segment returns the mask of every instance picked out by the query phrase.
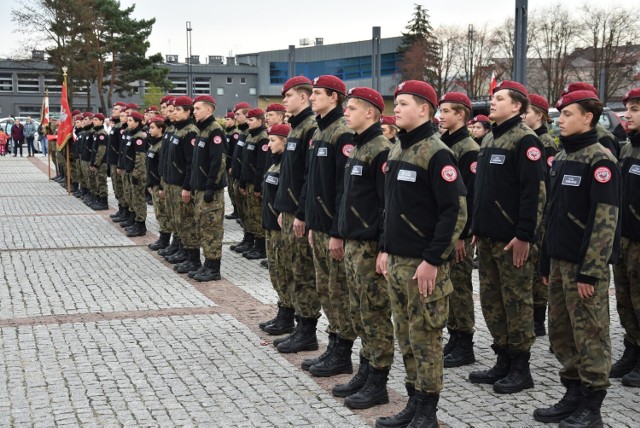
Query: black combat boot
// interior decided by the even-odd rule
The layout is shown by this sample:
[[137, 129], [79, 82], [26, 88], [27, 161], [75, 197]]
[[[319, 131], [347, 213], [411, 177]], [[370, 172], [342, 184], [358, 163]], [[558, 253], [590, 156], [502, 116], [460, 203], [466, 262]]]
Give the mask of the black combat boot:
[[281, 343], [287, 342], [293, 339], [299, 335], [302, 328], [302, 323], [300, 322], [300, 318], [297, 314], [293, 316], [296, 323], [296, 327], [295, 327], [293, 332], [289, 335], [277, 338], [272, 341], [273, 346], [277, 348]]
[[640, 387], [640, 355], [637, 360], [636, 364], [633, 370], [626, 374], [622, 378], [622, 384], [626, 386], [633, 387]]
[[233, 220], [239, 218], [239, 216], [235, 207], [235, 205], [234, 204], [234, 209], [232, 213], [230, 214], [225, 215], [225, 219]]
[[611, 378], [621, 378], [625, 375], [633, 370], [640, 356], [640, 347], [633, 344], [626, 339], [624, 339], [624, 343], [625, 349], [621, 358], [612, 365], [611, 370], [609, 376]]
[[493, 385], [494, 392], [504, 394], [516, 393], [526, 389], [534, 388], [534, 383], [531, 375], [529, 363], [530, 356], [530, 352], [510, 352], [511, 360], [510, 370], [507, 376], [497, 381]]
[[127, 237], [132, 237], [145, 236], [147, 231], [145, 221], [135, 221], [134, 225], [131, 229], [127, 229]]
[[534, 332], [537, 337], [546, 336], [545, 321], [547, 308], [546, 303], [542, 305], [533, 305], [534, 325]]
[[200, 252], [200, 248], [194, 249], [187, 249], [186, 252], [188, 256], [187, 260], [178, 264], [174, 265], [174, 271], [181, 274], [185, 274], [191, 271], [196, 270], [201, 267]]
[[127, 221], [129, 217], [129, 211], [128, 207], [123, 206], [122, 209], [121, 213], [116, 217], [112, 218], [113, 223], [121, 223]]
[[177, 251], [173, 254], [169, 256], [165, 256], [165, 260], [169, 263], [172, 264], [176, 264], [184, 262], [189, 259], [188, 258], [188, 254], [186, 250], [182, 241], [179, 241], [179, 246], [178, 251]]
[[279, 313], [279, 309], [281, 305], [281, 302], [278, 302], [277, 305], [278, 309], [277, 313], [275, 317], [266, 321], [261, 322], [258, 324], [260, 329], [263, 330], [268, 325], [274, 323]]
[[71, 193], [74, 194], [78, 191], [79, 187], [79, 183], [77, 182], [71, 182]]
[[239, 244], [230, 246], [230, 249], [235, 252], [241, 254], [246, 251], [252, 248], [253, 246], [254, 241], [254, 237], [253, 233], [245, 232], [243, 239]]
[[123, 208], [121, 204], [118, 204], [118, 210], [114, 213], [109, 216], [112, 220], [113, 219], [116, 217], [120, 216], [120, 215], [122, 212]]
[[416, 412], [413, 419], [407, 428], [438, 428], [438, 423], [436, 415], [438, 400], [439, 402], [439, 394], [427, 393], [416, 391]]
[[352, 409], [367, 409], [377, 405], [388, 404], [389, 400], [387, 389], [387, 384], [390, 367], [377, 369], [370, 366], [369, 373], [365, 385], [354, 394], [347, 396], [345, 400], [345, 405]]
[[336, 397], [347, 397], [357, 393], [366, 383], [370, 373], [369, 369], [370, 365], [369, 360], [368, 360], [360, 354], [360, 363], [359, 368], [355, 375], [345, 384], [338, 384], [332, 388], [332, 395]]
[[180, 238], [178, 237], [174, 234], [173, 239], [168, 247], [158, 251], [158, 255], [163, 257], [172, 255], [179, 250], [180, 242]]
[[404, 428], [413, 420], [416, 413], [417, 404], [417, 400], [415, 388], [414, 384], [405, 384], [408, 395], [408, 402], [404, 409], [397, 414], [392, 416], [382, 417], [377, 418], [375, 425], [376, 428]]
[[561, 378], [561, 382], [567, 389], [564, 395], [560, 401], [549, 408], [541, 408], [534, 410], [533, 414], [534, 420], [545, 423], [557, 423], [570, 416], [578, 407], [582, 398], [581, 389], [581, 384], [580, 380], [572, 380], [564, 378]]
[[170, 243], [170, 240], [171, 234], [166, 232], [160, 232], [160, 235], [157, 241], [148, 245], [148, 248], [154, 251], [157, 251], [168, 247]]
[[327, 377], [345, 373], [349, 374], [353, 372], [353, 365], [351, 359], [353, 340], [342, 339], [338, 335], [332, 354], [317, 364], [313, 365], [309, 368], [309, 372], [314, 376], [321, 377]]
[[444, 356], [445, 356], [451, 353], [454, 349], [456, 345], [458, 337], [458, 331], [454, 330], [448, 328], [449, 335], [449, 339], [446, 345], [444, 346], [443, 351]]
[[[77, 198], [81, 198], [83, 194], [83, 190], [78, 184], [78, 188], [71, 194]], [[114, 215], [113, 213], [112, 216]]]
[[135, 214], [133, 211], [129, 211], [127, 217], [127, 219], [119, 224], [120, 227], [125, 229], [135, 224]]
[[326, 349], [320, 356], [313, 358], [304, 359], [301, 364], [301, 368], [306, 371], [309, 371], [309, 368], [313, 365], [318, 364], [331, 355], [335, 346], [337, 338], [337, 333], [328, 333], [328, 344]]
[[197, 272], [193, 277], [196, 280], [200, 282], [214, 281], [221, 280], [221, 275], [220, 271], [221, 261], [220, 259], [212, 259], [208, 260], [205, 260], [205, 264], [202, 269]]
[[267, 259], [263, 259], [265, 260], [261, 260], [260, 265], [265, 268], [268, 269], [269, 267], [269, 263]]
[[473, 346], [473, 333], [469, 333], [457, 332], [457, 342], [452, 352], [445, 356], [444, 361], [444, 367], [449, 368], [458, 367], [475, 363], [475, 356]]
[[260, 238], [255, 238], [254, 248], [246, 254], [247, 255], [243, 254], [244, 257], [250, 260], [257, 260], [266, 258], [265, 239], [264, 237]]
[[93, 204], [91, 204], [90, 208], [97, 211], [106, 210], [108, 210], [108, 201], [107, 197], [98, 197]]
[[491, 346], [497, 356], [497, 360], [495, 364], [491, 369], [479, 371], [474, 371], [469, 374], [469, 379], [471, 383], [492, 384], [508, 375], [510, 370], [511, 359], [507, 350], [496, 345], [492, 344]]
[[295, 311], [293, 308], [283, 307], [285, 306], [280, 306], [276, 317], [274, 323], [266, 325], [263, 330], [270, 335], [280, 335], [293, 332], [295, 325], [294, 319]]
[[298, 331], [294, 330], [294, 332], [289, 339], [277, 345], [278, 351], [282, 353], [295, 353], [303, 351], [313, 351], [318, 349], [318, 344], [316, 332], [317, 318], [310, 318], [300, 317], [299, 321], [301, 325]]
[[559, 423], [559, 428], [591, 428], [602, 427], [603, 423], [600, 411], [604, 399], [606, 395], [606, 389], [596, 390], [581, 385], [581, 399], [580, 404], [574, 412], [568, 417]]

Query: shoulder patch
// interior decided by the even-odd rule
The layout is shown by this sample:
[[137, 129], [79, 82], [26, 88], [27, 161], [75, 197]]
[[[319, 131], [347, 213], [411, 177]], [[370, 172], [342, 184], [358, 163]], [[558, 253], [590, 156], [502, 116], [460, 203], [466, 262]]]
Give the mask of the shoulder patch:
[[237, 140], [239, 137], [238, 133], [234, 133], [233, 136], [233, 138]]
[[141, 139], [137, 139], [136, 142], [137, 145], [139, 146], [143, 145], [143, 140]]
[[454, 166], [450, 165], [447, 165], [443, 167], [441, 171], [441, 175], [444, 180], [448, 182], [454, 182], [457, 178], [458, 175], [456, 170]]
[[193, 138], [191, 141], [191, 145], [194, 146], [195, 146], [196, 138]]
[[612, 174], [609, 168], [605, 167], [600, 167], [595, 170], [594, 175], [595, 180], [601, 183], [606, 183], [610, 181], [612, 177]]
[[263, 144], [262, 147], [262, 151], [266, 152], [270, 149], [269, 148], [268, 144]]
[[214, 144], [221, 144], [222, 142], [222, 138], [220, 136], [216, 135], [213, 139]]
[[104, 140], [105, 136], [104, 138], [104, 135], [100, 135], [99, 139], [102, 140]]
[[536, 147], [531, 147], [527, 150], [526, 154], [527, 158], [532, 161], [538, 161], [541, 157], [541, 151]]
[[550, 168], [551, 167], [555, 158], [555, 156], [549, 156], [547, 159], [547, 164]]
[[385, 174], [388, 172], [387, 162], [385, 161], [382, 165], [381, 169], [384, 175]]
[[343, 146], [342, 151], [343, 155], [347, 157], [349, 157], [352, 150], [353, 150], [354, 146], [351, 144], [347, 144]]
[[470, 171], [474, 174], [476, 174], [477, 170], [477, 161], [475, 161], [471, 163], [470, 167]]

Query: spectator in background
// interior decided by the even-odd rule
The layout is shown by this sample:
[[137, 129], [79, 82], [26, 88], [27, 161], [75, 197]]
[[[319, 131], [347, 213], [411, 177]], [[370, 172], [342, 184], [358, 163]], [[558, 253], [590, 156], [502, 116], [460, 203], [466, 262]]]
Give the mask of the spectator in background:
[[30, 116], [27, 116], [23, 131], [27, 144], [28, 153], [28, 157], [34, 157], [34, 142], [35, 134], [37, 129]]
[[39, 125], [38, 128], [38, 133], [40, 141], [40, 149], [42, 153], [43, 157], [46, 157], [48, 152], [48, 142], [47, 135], [49, 132], [49, 127], [46, 125]]
[[0, 156], [5, 156], [7, 151], [7, 146], [9, 138], [10, 138], [8, 134], [5, 133], [3, 129], [0, 128]]
[[20, 155], [22, 158], [22, 145], [24, 141], [24, 127], [21, 123], [19, 119], [16, 118], [14, 124], [11, 128], [11, 136], [13, 140], [14, 144], [14, 157], [18, 156], [17, 155], [18, 149], [20, 150]]

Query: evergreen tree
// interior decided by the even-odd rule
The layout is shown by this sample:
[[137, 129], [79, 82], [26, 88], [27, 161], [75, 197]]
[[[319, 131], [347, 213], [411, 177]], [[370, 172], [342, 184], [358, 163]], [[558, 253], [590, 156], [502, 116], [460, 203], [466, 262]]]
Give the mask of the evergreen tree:
[[407, 31], [402, 33], [402, 37], [401, 42], [398, 48], [398, 52], [402, 55], [400, 66], [403, 80], [413, 79], [431, 82], [436, 81], [439, 58], [438, 44], [431, 25], [428, 10], [419, 4], [415, 4], [415, 10], [407, 26], [405, 27]]

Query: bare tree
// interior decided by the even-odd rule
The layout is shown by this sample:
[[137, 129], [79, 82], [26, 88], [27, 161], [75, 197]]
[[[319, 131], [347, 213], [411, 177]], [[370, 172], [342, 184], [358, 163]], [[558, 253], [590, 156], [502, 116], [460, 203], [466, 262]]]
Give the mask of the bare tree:
[[[490, 43], [494, 46], [495, 50], [494, 54], [496, 58], [500, 59], [499, 63], [500, 69], [496, 71], [499, 78], [504, 73], [510, 78], [514, 75], [514, 60], [515, 38], [515, 18], [509, 18], [493, 29], [490, 38]], [[527, 45], [527, 51], [524, 55], [528, 55], [528, 48], [531, 46], [536, 24], [534, 20], [528, 20]]]
[[535, 13], [536, 26], [534, 32], [530, 49], [535, 56], [544, 75], [539, 88], [534, 88], [542, 95], [552, 101], [558, 99], [567, 81], [571, 68], [571, 62], [570, 53], [575, 47], [583, 28], [582, 24], [571, 17], [566, 9], [562, 5], [558, 4]]
[[435, 69], [435, 81], [432, 83], [439, 97], [451, 90], [460, 73], [458, 61], [462, 43], [460, 31], [455, 27], [440, 27], [434, 33], [438, 46], [438, 56]]
[[[466, 78], [466, 85], [468, 96], [477, 97], [488, 92], [488, 87], [490, 82], [491, 70], [491, 63], [496, 52], [496, 48], [487, 24], [485, 23], [481, 28], [469, 28], [461, 34], [463, 46], [461, 49], [461, 62], [460, 67], [462, 72]], [[468, 41], [472, 38], [471, 43]]]

